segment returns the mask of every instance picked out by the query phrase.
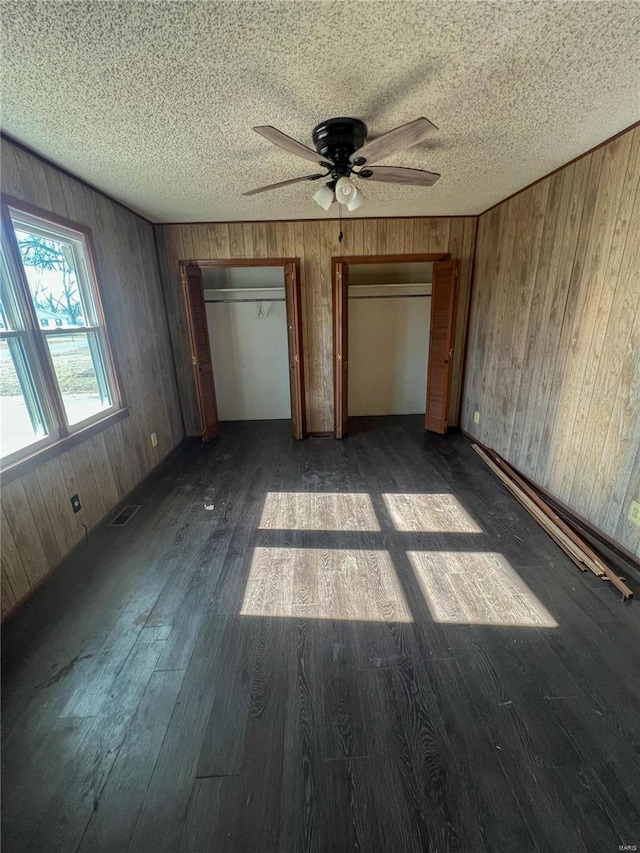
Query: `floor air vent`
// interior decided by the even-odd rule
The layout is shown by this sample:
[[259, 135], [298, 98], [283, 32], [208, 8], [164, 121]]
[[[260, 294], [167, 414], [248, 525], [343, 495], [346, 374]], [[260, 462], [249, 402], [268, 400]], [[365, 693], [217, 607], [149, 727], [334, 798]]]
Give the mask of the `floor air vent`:
[[129, 522], [141, 508], [140, 504], [132, 506], [125, 506], [114, 518], [107, 526], [124, 526], [129, 523]]

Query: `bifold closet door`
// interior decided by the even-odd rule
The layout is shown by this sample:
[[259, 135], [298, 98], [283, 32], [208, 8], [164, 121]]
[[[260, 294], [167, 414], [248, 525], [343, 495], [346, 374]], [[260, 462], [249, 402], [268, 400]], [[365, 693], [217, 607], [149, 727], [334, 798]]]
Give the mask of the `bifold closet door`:
[[208, 442], [217, 438], [221, 434], [216, 399], [213, 370], [209, 340], [207, 319], [201, 270], [196, 264], [188, 264], [182, 268], [183, 285], [187, 310], [192, 359], [203, 441]]
[[448, 426], [448, 407], [451, 382], [457, 294], [457, 288], [460, 260], [449, 260], [434, 263], [433, 267], [430, 330], [427, 382], [427, 392], [425, 422], [425, 429], [441, 434], [446, 434]]
[[288, 343], [292, 430], [294, 439], [299, 440], [303, 439], [306, 431], [305, 417], [304, 380], [302, 348], [301, 291], [296, 265], [292, 263], [287, 263], [284, 268]]
[[342, 439], [347, 435], [348, 427], [348, 265], [339, 261], [335, 266], [333, 288], [334, 347], [334, 403], [335, 409], [334, 420], [335, 438]]

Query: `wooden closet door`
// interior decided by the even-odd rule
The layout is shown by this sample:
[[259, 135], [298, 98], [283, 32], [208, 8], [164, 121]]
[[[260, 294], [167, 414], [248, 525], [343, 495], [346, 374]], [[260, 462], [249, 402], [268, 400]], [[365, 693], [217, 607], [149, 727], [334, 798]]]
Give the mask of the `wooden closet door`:
[[306, 432], [304, 376], [302, 350], [301, 301], [301, 290], [295, 263], [285, 264], [285, 286], [288, 341], [289, 367], [291, 406], [292, 430], [294, 439], [299, 440], [303, 439]]
[[189, 264], [183, 267], [183, 284], [188, 321], [197, 399], [201, 425], [203, 442], [208, 442], [218, 437], [220, 433], [220, 427], [216, 399], [205, 303], [201, 271], [197, 265]]
[[434, 263], [433, 268], [429, 350], [427, 376], [427, 389], [425, 429], [445, 435], [448, 427], [448, 409], [453, 358], [453, 349], [459, 267], [459, 260], [448, 260]]
[[334, 420], [335, 438], [342, 439], [347, 435], [348, 427], [348, 265], [339, 261], [335, 266], [333, 296], [334, 338]]

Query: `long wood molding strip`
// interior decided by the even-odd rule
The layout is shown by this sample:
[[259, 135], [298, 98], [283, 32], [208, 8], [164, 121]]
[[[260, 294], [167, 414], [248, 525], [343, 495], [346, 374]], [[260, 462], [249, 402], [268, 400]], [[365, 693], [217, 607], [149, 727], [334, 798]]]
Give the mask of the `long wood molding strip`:
[[347, 220], [331, 217], [322, 217], [267, 220], [215, 220], [172, 222], [155, 222], [154, 224], [160, 227], [167, 226], [194, 226], [215, 224], [222, 225], [244, 224], [249, 225], [264, 224], [268, 222], [280, 224], [326, 221], [331, 222], [338, 229], [348, 221], [371, 222], [391, 222], [395, 220], [402, 221], [416, 221], [452, 219], [477, 219], [479, 214], [461, 214], [459, 215], [436, 215], [424, 216], [414, 215], [404, 217], [400, 216], [384, 217], [360, 217], [354, 216]]
[[629, 587], [572, 528], [556, 515], [525, 481], [494, 452], [474, 444], [473, 448], [501, 480], [514, 497], [520, 502], [576, 564], [583, 571], [589, 569], [602, 579], [611, 581], [621, 593], [625, 600], [633, 598], [634, 593]]
[[559, 515], [548, 501], [544, 499], [544, 494], [525, 480], [494, 451], [485, 447], [486, 451], [496, 463], [518, 486], [526, 494], [542, 509], [547, 516], [575, 542], [580, 544], [583, 551], [597, 564], [603, 559], [584, 538], [576, 527]]

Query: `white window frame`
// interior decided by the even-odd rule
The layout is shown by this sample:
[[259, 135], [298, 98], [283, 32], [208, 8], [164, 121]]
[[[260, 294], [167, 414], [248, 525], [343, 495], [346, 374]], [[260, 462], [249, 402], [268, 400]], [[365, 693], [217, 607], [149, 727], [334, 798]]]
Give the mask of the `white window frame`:
[[[31, 414], [35, 405], [41, 415], [47, 435], [0, 459], [2, 473], [54, 447], [60, 452], [109, 424], [127, 411], [122, 395], [116, 367], [108, 335], [93, 254], [92, 238], [90, 229], [24, 203], [2, 196], [2, 271], [8, 280], [9, 292], [5, 309], [11, 326], [9, 330], [0, 329], [0, 340], [19, 340], [27, 368], [23, 376], [30, 374], [34, 399], [28, 406]], [[42, 328], [39, 323], [14, 229], [25, 230], [52, 240], [61, 240], [70, 245], [74, 258], [75, 272], [85, 314], [83, 326]], [[48, 345], [48, 339], [73, 333], [86, 335], [93, 355], [97, 382], [101, 394], [109, 398], [111, 405], [76, 423], [70, 425]]]

